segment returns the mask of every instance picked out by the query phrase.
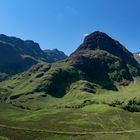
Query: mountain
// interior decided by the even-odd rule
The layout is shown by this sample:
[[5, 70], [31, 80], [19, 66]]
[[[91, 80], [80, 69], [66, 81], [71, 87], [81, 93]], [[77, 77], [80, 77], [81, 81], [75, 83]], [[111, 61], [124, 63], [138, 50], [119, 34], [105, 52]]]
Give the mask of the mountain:
[[57, 50], [59, 49], [55, 49], [51, 50], [47, 49], [45, 51], [44, 49], [44, 54], [45, 52], [47, 62], [51, 62], [50, 63], [62, 60], [67, 58], [67, 54], [66, 56], [65, 53], [61, 51]]
[[140, 52], [138, 53], [134, 53], [134, 56], [138, 63], [140, 64]]
[[[35, 64], [36, 64], [41, 61], [50, 62], [58, 61], [64, 59], [61, 57], [60, 59], [60, 55], [61, 54], [56, 53], [54, 56], [54, 50], [52, 51], [50, 50], [49, 52], [45, 52], [40, 48], [39, 44], [33, 41], [29, 40], [23, 40], [15, 37], [11, 37], [1, 34], [0, 35], [0, 81], [9, 75], [12, 75], [25, 71]], [[59, 55], [58, 58], [57, 55], [57, 54]], [[57, 59], [56, 61], [56, 57]]]
[[1, 91], [1, 99], [5, 101], [10, 102], [13, 104], [20, 104], [23, 102], [29, 105], [32, 100], [35, 100], [36, 104], [43, 98], [49, 97], [49, 96], [57, 98], [61, 98], [65, 96], [77, 97], [82, 94], [83, 95], [98, 94], [102, 90], [111, 90], [116, 91], [120, 89], [120, 87], [126, 86], [132, 82], [135, 77], [140, 77], [140, 66], [134, 58], [132, 53], [127, 50], [124, 46], [117, 41], [108, 36], [107, 34], [98, 31], [89, 35], [85, 38], [83, 43], [79, 46], [77, 50], [73, 53], [66, 59], [62, 61], [51, 64], [48, 64], [44, 62], [39, 63], [30, 68], [29, 70], [21, 74], [15, 76], [1, 83], [0, 87]]
[[[139, 75], [140, 66], [138, 64], [134, 58], [132, 53], [131, 53], [121, 44], [117, 41], [108, 36], [107, 34], [98, 31], [89, 35], [85, 38], [83, 43], [80, 46], [68, 59], [68, 60], [74, 67], [83, 72], [89, 80], [96, 82], [107, 88], [113, 87], [114, 83], [114, 82], [118, 82], [122, 84], [126, 84], [133, 80], [133, 77]], [[99, 81], [103, 81], [100, 84]]]

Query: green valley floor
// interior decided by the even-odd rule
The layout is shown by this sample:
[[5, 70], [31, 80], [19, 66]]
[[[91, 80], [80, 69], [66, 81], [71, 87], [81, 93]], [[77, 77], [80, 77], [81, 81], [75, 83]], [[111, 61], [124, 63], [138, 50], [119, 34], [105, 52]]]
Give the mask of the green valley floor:
[[113, 140], [111, 139], [118, 140], [140, 140], [140, 113], [131, 113], [118, 108], [111, 107], [107, 105], [99, 104], [94, 105], [89, 105], [85, 107], [78, 109], [52, 109], [36, 111], [27, 111], [8, 106], [5, 109], [5, 105], [1, 105], [0, 110], [0, 136], [0, 140], [8, 140], [6, 139], [15, 140], [90, 140]]
[[[34, 110], [34, 102], [30, 102], [33, 108], [27, 109], [14, 106], [9, 103], [0, 103], [0, 140], [113, 140], [140, 140], [140, 111], [139, 113], [140, 105], [140, 85], [139, 87], [140, 81], [136, 80], [135, 82], [131, 84], [127, 87], [123, 88], [118, 92], [114, 92], [105, 90], [99, 90], [99, 93], [95, 95], [88, 95], [85, 93], [81, 93], [77, 91], [77, 95], [75, 97], [75, 93], [69, 93], [61, 99], [57, 99], [52, 97], [48, 97], [46, 101], [45, 99], [40, 99], [40, 102], [36, 103], [40, 108]], [[25, 107], [29, 104], [24, 103]], [[44, 104], [40, 104], [41, 101]]]

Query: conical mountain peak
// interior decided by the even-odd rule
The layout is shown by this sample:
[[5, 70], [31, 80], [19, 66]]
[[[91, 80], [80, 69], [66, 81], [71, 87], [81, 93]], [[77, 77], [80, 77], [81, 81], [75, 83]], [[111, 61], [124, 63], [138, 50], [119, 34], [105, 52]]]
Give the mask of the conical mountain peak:
[[105, 40], [111, 40], [111, 39], [106, 33], [98, 31], [96, 31], [92, 33], [85, 37], [84, 42], [85, 43], [90, 43], [94, 41], [94, 40], [98, 41]]
[[84, 41], [83, 42], [78, 48], [71, 56], [76, 55], [82, 55], [86, 53], [86, 55], [90, 53], [94, 52], [98, 50], [98, 52], [101, 51], [103, 51], [111, 54], [117, 57], [118, 57], [124, 61], [128, 61], [128, 57], [130, 58], [129, 61], [130, 60], [132, 56], [133, 58], [133, 54], [128, 51], [123, 45], [114, 39], [109, 36], [105, 33], [103, 32], [98, 31], [94, 32], [85, 37]]
[[121, 44], [115, 40], [113, 39], [105, 33], [103, 32], [97, 31], [95, 32], [94, 32], [85, 37], [84, 41], [83, 42], [78, 49], [79, 50], [87, 49], [94, 50], [98, 49], [102, 50], [111, 51], [111, 50], [116, 52], [116, 49], [121, 48], [118, 46], [121, 46]]

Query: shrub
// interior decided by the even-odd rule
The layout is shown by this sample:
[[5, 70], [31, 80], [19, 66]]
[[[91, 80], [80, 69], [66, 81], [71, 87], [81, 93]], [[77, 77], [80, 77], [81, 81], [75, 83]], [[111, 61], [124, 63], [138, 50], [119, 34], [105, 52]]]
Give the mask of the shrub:
[[134, 99], [130, 99], [128, 102], [123, 108], [124, 109], [131, 112], [140, 112], [140, 100], [139, 100], [135, 98]]
[[114, 107], [118, 106], [122, 106], [124, 103], [124, 101], [114, 100], [116, 101], [112, 101], [109, 105]]

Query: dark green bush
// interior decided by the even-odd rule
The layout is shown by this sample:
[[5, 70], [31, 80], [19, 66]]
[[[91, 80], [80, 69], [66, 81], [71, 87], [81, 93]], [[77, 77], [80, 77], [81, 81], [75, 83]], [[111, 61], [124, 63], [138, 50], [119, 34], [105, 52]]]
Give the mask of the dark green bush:
[[128, 102], [123, 108], [124, 109], [131, 112], [140, 112], [140, 100], [139, 100], [135, 98], [134, 99], [130, 99]]
[[114, 107], [118, 106], [122, 106], [124, 103], [124, 101], [114, 100], [116, 101], [112, 101], [109, 105]]

